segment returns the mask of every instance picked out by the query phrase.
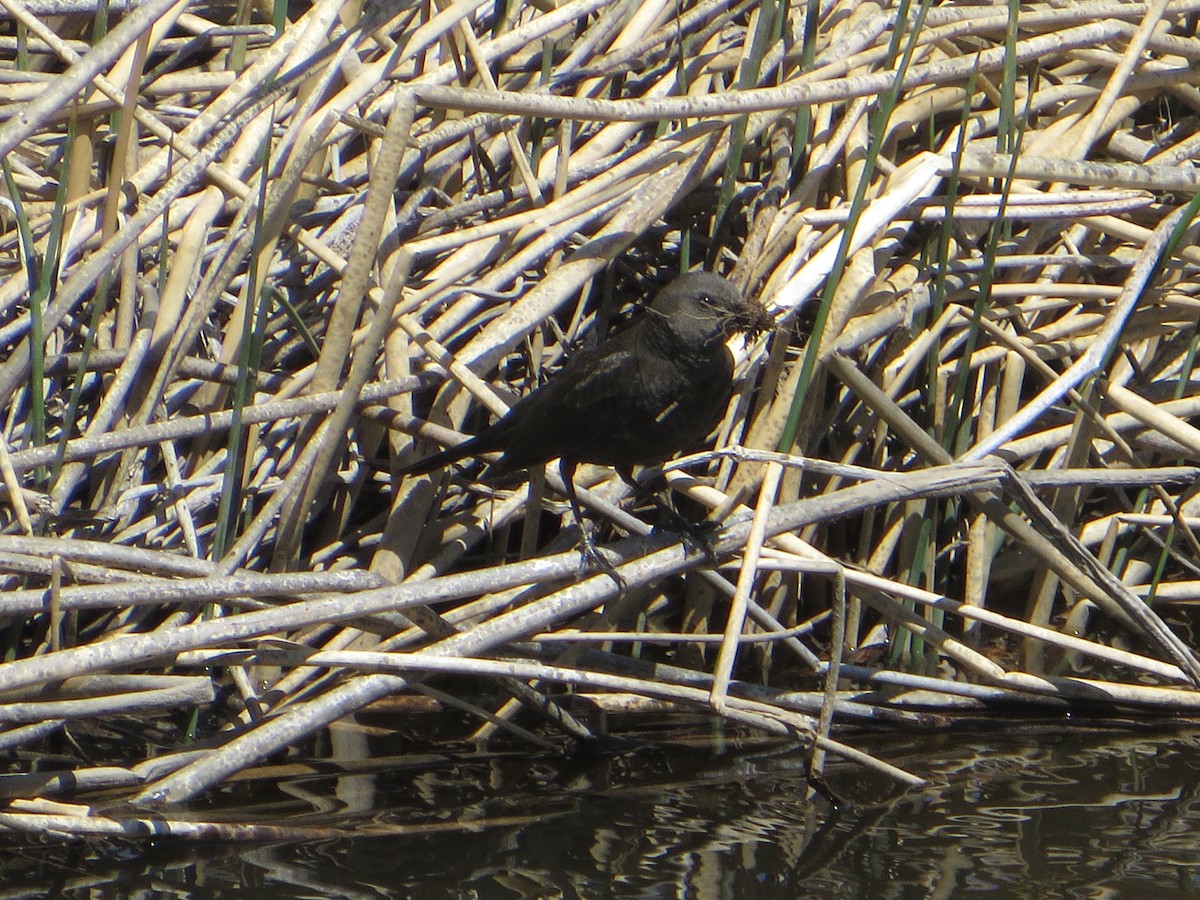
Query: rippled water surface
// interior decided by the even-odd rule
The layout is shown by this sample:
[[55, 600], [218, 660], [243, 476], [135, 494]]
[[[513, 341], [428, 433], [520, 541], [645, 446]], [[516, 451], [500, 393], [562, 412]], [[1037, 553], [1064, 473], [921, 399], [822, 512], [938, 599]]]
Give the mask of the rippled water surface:
[[[838, 764], [828, 783], [846, 802], [835, 810], [825, 801], [805, 802], [804, 757], [785, 747], [707, 736], [657, 741], [631, 750], [569, 757], [491, 754], [440, 754], [416, 761], [404, 755], [377, 770], [346, 776], [312, 774], [253, 789], [254, 820], [329, 825], [345, 836], [301, 844], [192, 844], [0, 838], [0, 880], [6, 896], [125, 896], [231, 897], [252, 888], [256, 897], [860, 897], [959, 897], [988, 894], [1036, 897], [1187, 897], [1200, 895], [1200, 734], [1173, 732], [1009, 733], [856, 737], [851, 743], [931, 780], [927, 788], [899, 792], [879, 776]], [[192, 811], [199, 818], [230, 816], [248, 809], [245, 791], [234, 788]]]

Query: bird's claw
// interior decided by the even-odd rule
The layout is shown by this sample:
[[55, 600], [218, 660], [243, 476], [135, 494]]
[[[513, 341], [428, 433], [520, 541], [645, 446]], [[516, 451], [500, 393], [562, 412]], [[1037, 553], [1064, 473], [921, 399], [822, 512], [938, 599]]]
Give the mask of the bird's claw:
[[598, 550], [591, 535], [586, 528], [580, 528], [581, 573], [586, 572], [589, 564], [611, 578], [620, 592], [624, 592], [627, 588], [627, 584], [615, 568]]
[[710, 538], [718, 529], [717, 523], [706, 521], [697, 526], [692, 524], [684, 532], [685, 541], [692, 544], [694, 548], [700, 550], [711, 567], [716, 568], [719, 563], [714, 546]]
[[[673, 521], [667, 526], [669, 530], [681, 536], [686, 544], [703, 553], [707, 562], [713, 567], [718, 566], [718, 560], [710, 537], [718, 530], [719, 524], [708, 520], [698, 523], [693, 523], [684, 518], [671, 508], [665, 507], [669, 512]], [[657, 526], [653, 531], [658, 532]]]

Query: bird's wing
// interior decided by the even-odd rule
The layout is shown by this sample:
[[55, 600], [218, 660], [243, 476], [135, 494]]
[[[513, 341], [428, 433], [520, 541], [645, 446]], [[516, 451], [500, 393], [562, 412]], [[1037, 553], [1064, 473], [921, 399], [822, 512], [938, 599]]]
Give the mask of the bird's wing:
[[629, 346], [604, 347], [598, 352], [580, 354], [550, 381], [521, 400], [506, 417], [511, 423], [497, 444], [505, 449], [503, 464], [505, 469], [516, 469], [561, 456], [586, 456], [591, 444], [614, 430], [625, 426], [630, 401], [636, 402], [642, 390], [637, 353]]

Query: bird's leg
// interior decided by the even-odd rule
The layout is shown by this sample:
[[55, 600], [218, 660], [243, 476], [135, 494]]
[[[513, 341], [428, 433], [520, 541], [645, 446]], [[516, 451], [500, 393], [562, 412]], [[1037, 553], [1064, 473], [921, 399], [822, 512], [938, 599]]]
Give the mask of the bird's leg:
[[638, 497], [649, 501], [669, 519], [674, 527], [702, 551], [713, 566], [718, 565], [715, 552], [708, 538], [708, 533], [712, 527], [712, 523], [703, 523], [698, 525], [687, 520], [676, 510], [660, 498], [658, 494], [636, 480], [628, 467], [616, 467], [617, 474], [634, 492]]
[[573, 478], [576, 467], [575, 463], [566, 459], [559, 459], [559, 470], [573, 515], [580, 534], [580, 549], [582, 557], [612, 579], [620, 591], [626, 590], [626, 583], [609, 561], [600, 554], [587, 527], [584, 522]]

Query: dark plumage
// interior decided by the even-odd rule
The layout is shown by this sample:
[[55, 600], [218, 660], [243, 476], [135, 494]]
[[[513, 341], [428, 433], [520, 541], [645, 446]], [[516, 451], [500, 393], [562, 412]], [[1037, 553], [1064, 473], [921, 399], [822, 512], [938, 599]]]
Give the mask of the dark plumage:
[[635, 323], [614, 335], [598, 347], [574, 356], [557, 376], [516, 403], [502, 418], [465, 442], [401, 469], [400, 474], [424, 474], [470, 456], [499, 451], [503, 453], [488, 472], [495, 477], [561, 457], [564, 477], [568, 482], [577, 463], [604, 464], [626, 471], [633, 466], [660, 463], [700, 442], [717, 425], [732, 392], [733, 360], [725, 342], [732, 333], [762, 331], [772, 322], [761, 304], [746, 302], [732, 283], [714, 274], [698, 272], [680, 276], [663, 289]]
[[680, 276], [660, 292], [638, 320], [591, 351], [574, 356], [557, 376], [516, 403], [503, 417], [471, 439], [399, 470], [399, 475], [428, 473], [467, 457], [501, 451], [488, 473], [492, 478], [559, 458], [559, 471], [580, 532], [582, 553], [623, 588], [622, 578], [597, 550], [584, 527], [572, 476], [578, 463], [612, 465], [640, 494], [648, 493], [629, 475], [632, 466], [657, 464], [700, 442], [717, 424], [732, 393], [733, 359], [725, 340], [734, 333], [759, 333], [773, 324], [762, 304], [746, 302], [732, 283], [714, 274], [698, 272]]

